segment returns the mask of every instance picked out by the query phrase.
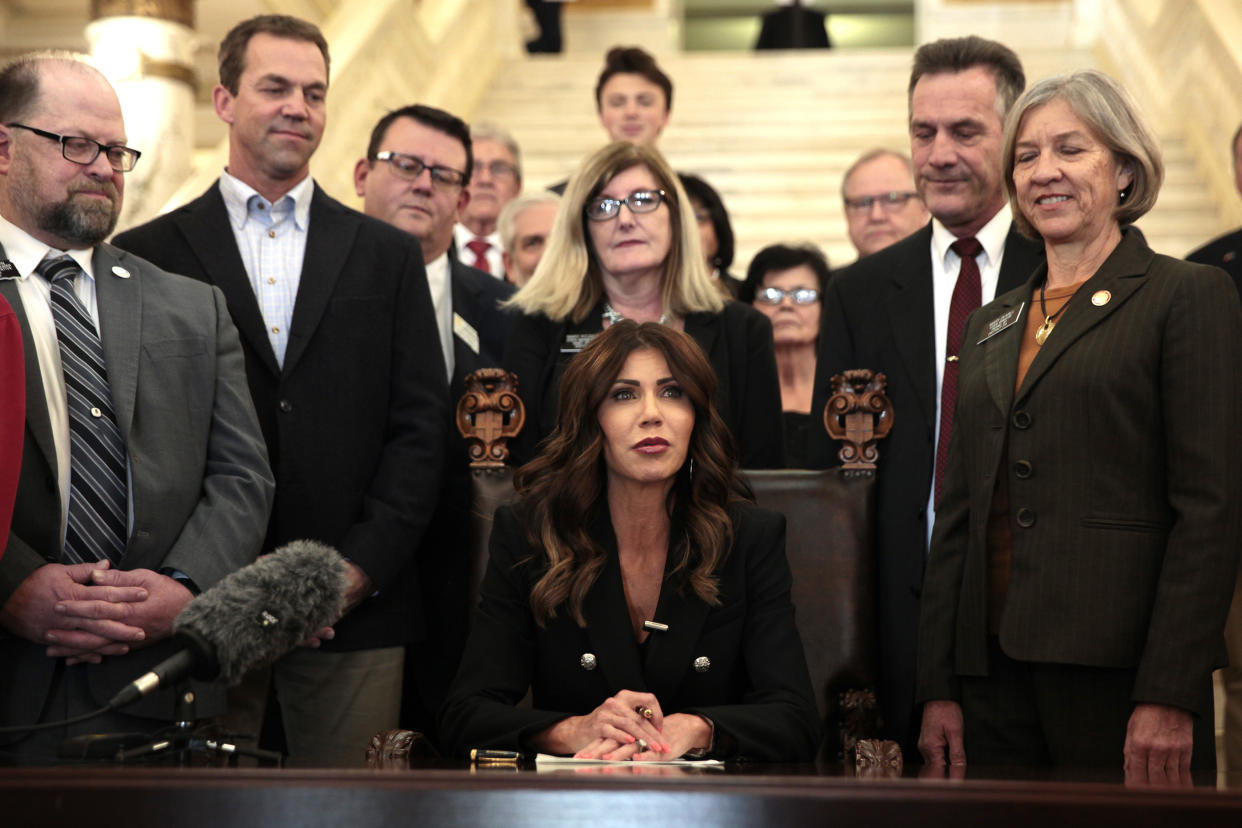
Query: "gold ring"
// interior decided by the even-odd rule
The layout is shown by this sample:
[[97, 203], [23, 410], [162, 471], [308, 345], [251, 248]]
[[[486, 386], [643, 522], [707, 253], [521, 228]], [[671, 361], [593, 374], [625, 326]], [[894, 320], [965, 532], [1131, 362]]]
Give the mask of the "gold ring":
[[635, 706], [635, 712], [642, 716], [644, 719], [649, 720], [653, 719], [654, 715], [654, 711], [650, 707], [644, 706]]

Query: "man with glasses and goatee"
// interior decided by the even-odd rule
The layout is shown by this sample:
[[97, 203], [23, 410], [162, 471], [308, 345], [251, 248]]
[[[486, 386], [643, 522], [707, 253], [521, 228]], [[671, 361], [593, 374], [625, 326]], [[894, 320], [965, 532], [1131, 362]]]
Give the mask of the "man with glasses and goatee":
[[315, 539], [337, 549], [350, 563], [349, 611], [321, 646], [294, 650], [265, 671], [256, 671], [230, 696], [232, 729], [255, 733], [265, 711], [269, 680], [280, 706], [291, 765], [356, 766], [371, 735], [397, 725], [405, 644], [425, 634], [414, 555], [437, 502], [447, 423], [447, 379], [419, 245], [414, 238], [333, 201], [309, 176], [309, 161], [325, 129], [329, 58], [327, 44], [316, 26], [295, 18], [270, 14], [242, 21], [225, 36], [219, 51], [220, 84], [213, 91], [215, 110], [229, 128], [229, 161], [219, 180], [194, 202], [118, 237], [117, 245], [142, 253], [172, 269], [220, 287], [241, 334], [250, 389], [263, 430], [276, 480], [276, 500], [264, 547], [268, 551], [296, 539]]
[[[102, 708], [121, 687], [173, 652], [169, 637], [174, 618], [194, 595], [253, 559], [260, 546], [271, 503], [272, 481], [259, 428], [246, 386], [241, 346], [220, 291], [169, 273], [102, 242], [116, 226], [125, 180], [141, 154], [128, 146], [119, 100], [104, 76], [77, 56], [60, 52], [21, 57], [0, 71], [0, 294], [13, 308], [21, 331], [27, 405], [16, 502], [0, 568], [0, 726], [61, 721]], [[0, 737], [0, 756], [17, 761], [54, 762], [61, 740], [80, 733], [154, 731], [173, 719], [173, 693], [165, 690], [130, 708], [71, 727]], [[198, 687], [198, 716], [223, 711], [223, 692]]]

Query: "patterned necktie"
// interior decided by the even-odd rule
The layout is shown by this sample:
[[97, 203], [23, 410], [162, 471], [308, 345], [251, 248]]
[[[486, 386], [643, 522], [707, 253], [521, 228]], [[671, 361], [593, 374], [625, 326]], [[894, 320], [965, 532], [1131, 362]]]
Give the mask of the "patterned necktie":
[[52, 309], [60, 351], [69, 413], [71, 485], [65, 548], [65, 562], [76, 563], [107, 559], [119, 563], [125, 551], [127, 519], [126, 449], [115, 418], [101, 343], [94, 322], [74, 292], [74, 278], [81, 270], [70, 256], [49, 254], [35, 270], [51, 283]]
[[934, 489], [935, 505], [939, 504], [947, 461], [949, 444], [952, 433], [957, 395], [958, 360], [967, 318], [972, 311], [980, 307], [982, 298], [981, 275], [975, 258], [983, 248], [976, 238], [969, 237], [956, 240], [950, 247], [962, 260], [950, 304], [946, 342], [946, 358], [941, 389], [940, 422], [935, 465]]
[[472, 266], [487, 273], [491, 273], [490, 266], [486, 254], [491, 245], [485, 240], [476, 238], [465, 245], [475, 256], [475, 261], [471, 263]]

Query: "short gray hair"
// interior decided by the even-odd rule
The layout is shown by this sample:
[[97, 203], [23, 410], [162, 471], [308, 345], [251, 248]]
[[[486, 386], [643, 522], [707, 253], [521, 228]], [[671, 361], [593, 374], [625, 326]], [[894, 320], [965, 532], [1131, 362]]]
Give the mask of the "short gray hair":
[[497, 231], [500, 237], [502, 250], [513, 256], [515, 252], [514, 246], [516, 242], [515, 226], [518, 215], [528, 208], [540, 204], [559, 204], [560, 196], [548, 190], [538, 190], [533, 192], [521, 195], [511, 200], [502, 208], [497, 220]]
[[863, 165], [879, 158], [886, 157], [892, 157], [902, 162], [911, 175], [912, 181], [916, 175], [910, 157], [901, 152], [887, 148], [877, 147], [865, 152], [855, 160], [845, 172], [841, 180], [841, 193], [843, 201], [847, 196], [846, 191], [849, 178]]
[[1005, 124], [1003, 174], [1015, 224], [1024, 235], [1036, 239], [1042, 238], [1019, 209], [1013, 177], [1017, 134], [1024, 118], [1031, 110], [1057, 100], [1064, 100], [1091, 131], [1113, 154], [1118, 164], [1132, 171], [1132, 182], [1119, 198], [1113, 217], [1122, 225], [1132, 223], [1147, 213], [1156, 202], [1165, 175], [1160, 145], [1133, 98], [1117, 81], [1097, 70], [1083, 70], [1044, 79], [1030, 88], [1013, 107]]
[[476, 143], [481, 140], [489, 140], [497, 142], [506, 147], [513, 156], [517, 179], [520, 187], [522, 180], [522, 165], [520, 147], [512, 134], [500, 126], [490, 122], [480, 122], [470, 126], [470, 134], [472, 143]]

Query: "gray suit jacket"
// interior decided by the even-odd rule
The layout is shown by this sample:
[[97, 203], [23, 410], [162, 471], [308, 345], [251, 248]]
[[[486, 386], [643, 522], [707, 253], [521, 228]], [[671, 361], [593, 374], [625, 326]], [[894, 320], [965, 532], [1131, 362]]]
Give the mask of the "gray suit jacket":
[[1171, 705], [1210, 716], [1196, 707], [1215, 667], [1225, 663], [1222, 634], [1242, 547], [1242, 445], [1237, 426], [1242, 419], [1242, 316], [1234, 287], [1222, 271], [1155, 254], [1132, 231], [1076, 293], [1015, 391], [1016, 363], [1033, 290], [1046, 278], [1046, 268], [972, 315], [963, 341], [954, 436], [925, 579], [919, 637], [918, 701], [957, 698], [957, 675], [987, 675], [987, 522], [997, 474], [1008, 475], [1013, 560], [999, 638], [1003, 651], [1016, 660], [1135, 670], [1134, 701]]
[[[252, 561], [259, 551], [271, 504], [273, 484], [258, 423], [247, 391], [240, 342], [220, 291], [159, 269], [140, 258], [103, 243], [94, 252], [100, 332], [118, 424], [126, 443], [131, 471], [132, 527], [121, 569], [173, 569], [187, 574], [200, 589], [208, 589], [230, 572]], [[22, 327], [25, 353], [27, 412], [22, 464], [13, 522], [0, 563], [0, 604], [7, 602], [18, 585], [39, 567], [61, 561], [60, 504], [54, 443], [36, 353], [15, 281], [0, 281], [0, 292], [15, 309]], [[5, 723], [35, 721], [56, 665], [41, 645], [10, 637], [0, 642], [0, 715]], [[158, 646], [106, 660], [91, 670], [93, 688], [102, 701], [163, 654]], [[113, 273], [114, 265], [130, 273], [127, 279]]]

